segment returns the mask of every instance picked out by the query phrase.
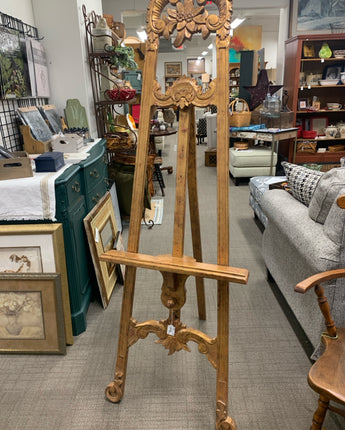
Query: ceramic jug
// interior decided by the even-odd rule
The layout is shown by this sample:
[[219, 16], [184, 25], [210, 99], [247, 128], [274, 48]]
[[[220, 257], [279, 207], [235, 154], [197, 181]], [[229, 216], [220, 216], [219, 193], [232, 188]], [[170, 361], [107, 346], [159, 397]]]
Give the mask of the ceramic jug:
[[327, 127], [326, 127], [324, 131], [325, 131], [325, 135], [328, 137], [336, 137], [336, 136], [338, 132], [338, 128], [336, 126], [332, 125], [331, 125]]
[[339, 134], [341, 138], [345, 138], [345, 123], [341, 122], [337, 124], [337, 129], [338, 127]]

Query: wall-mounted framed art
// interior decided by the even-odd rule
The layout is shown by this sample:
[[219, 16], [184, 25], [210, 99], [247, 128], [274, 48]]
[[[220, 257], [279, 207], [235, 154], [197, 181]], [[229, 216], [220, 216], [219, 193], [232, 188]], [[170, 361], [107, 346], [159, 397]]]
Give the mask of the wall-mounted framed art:
[[190, 74], [201, 74], [205, 72], [205, 58], [197, 59], [199, 58], [190, 58], [188, 59], [187, 60], [187, 73]]
[[166, 77], [173, 76], [178, 76], [182, 75], [182, 62], [165, 62], [164, 65], [165, 75]]
[[297, 34], [316, 34], [321, 33], [325, 34], [330, 33], [343, 33], [345, 30], [345, 11], [343, 1], [326, 0], [290, 0], [290, 14], [289, 37], [294, 36]]
[[106, 308], [108, 305], [117, 280], [117, 272], [115, 264], [102, 261], [99, 258], [102, 254], [114, 248], [116, 243], [117, 234], [119, 230], [117, 227], [110, 192], [107, 192], [100, 200], [84, 219], [84, 224], [87, 236], [91, 254], [95, 270], [103, 307]]
[[35, 353], [66, 354], [66, 343], [65, 339], [60, 274], [55, 273], [0, 273], [0, 353]]
[[5, 225], [0, 225], [0, 273], [60, 273], [65, 331], [65, 336], [67, 344], [73, 344], [73, 337], [68, 282], [64, 246], [63, 231], [62, 224], [58, 223], [50, 224], [27, 224]]

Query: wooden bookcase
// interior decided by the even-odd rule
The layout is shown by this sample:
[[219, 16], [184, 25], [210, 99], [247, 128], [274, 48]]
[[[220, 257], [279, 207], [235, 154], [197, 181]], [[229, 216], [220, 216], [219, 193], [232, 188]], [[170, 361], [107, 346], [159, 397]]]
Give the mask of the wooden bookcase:
[[239, 95], [239, 91], [240, 71], [240, 63], [229, 63], [229, 81], [230, 93], [230, 97], [238, 97]]
[[[301, 35], [288, 39], [285, 43], [285, 56], [284, 89], [288, 91], [289, 98], [288, 103], [289, 108], [294, 112], [294, 126], [302, 126], [304, 130], [318, 130], [319, 134], [316, 139], [298, 139], [296, 143], [307, 140], [317, 142], [317, 149], [326, 147], [326, 152], [309, 153], [305, 152], [295, 152], [294, 143], [291, 142], [289, 153], [289, 161], [299, 163], [313, 163], [338, 164], [341, 157], [345, 157], [345, 151], [329, 152], [328, 145], [345, 144], [345, 138], [327, 138], [322, 135], [322, 125], [334, 125], [345, 120], [345, 85], [320, 85], [317, 78], [310, 84], [308, 77], [312, 74], [324, 79], [330, 67], [335, 66], [345, 70], [345, 58], [334, 58], [334, 50], [345, 49], [345, 33], [332, 34]], [[324, 41], [328, 44], [332, 52], [332, 57], [325, 59], [319, 58], [319, 52]], [[330, 110], [326, 105], [331, 102], [342, 104], [342, 109]], [[316, 110], [309, 109], [315, 96], [320, 103], [320, 108]], [[307, 105], [307, 109], [300, 109], [303, 103]]]

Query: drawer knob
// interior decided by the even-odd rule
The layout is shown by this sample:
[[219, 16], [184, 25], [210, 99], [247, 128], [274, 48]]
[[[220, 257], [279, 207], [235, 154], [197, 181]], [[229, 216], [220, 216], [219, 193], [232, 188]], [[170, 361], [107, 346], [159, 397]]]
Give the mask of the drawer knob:
[[90, 176], [93, 177], [98, 178], [99, 176], [99, 171], [98, 173], [97, 169], [93, 169], [95, 170], [90, 172]]
[[80, 191], [80, 184], [77, 182], [76, 181], [74, 185], [72, 185], [73, 192], [74, 191], [77, 193], [81, 192]]

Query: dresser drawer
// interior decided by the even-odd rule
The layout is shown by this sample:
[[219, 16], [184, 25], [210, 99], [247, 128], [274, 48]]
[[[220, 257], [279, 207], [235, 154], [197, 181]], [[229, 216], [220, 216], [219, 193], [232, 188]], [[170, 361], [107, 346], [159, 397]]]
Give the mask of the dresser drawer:
[[74, 204], [79, 198], [83, 194], [82, 187], [82, 174], [79, 168], [79, 170], [69, 177], [67, 181], [64, 182], [63, 186], [59, 186], [56, 182], [56, 194], [57, 208], [66, 209], [74, 205]]
[[106, 155], [104, 152], [95, 162], [85, 167], [83, 172], [84, 176], [85, 184], [85, 189], [88, 190], [92, 189], [97, 183], [107, 177], [107, 162]]
[[91, 190], [87, 192], [86, 197], [86, 204], [89, 212], [106, 192], [108, 189], [108, 181], [103, 177], [102, 176], [102, 180]]

